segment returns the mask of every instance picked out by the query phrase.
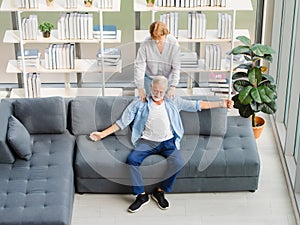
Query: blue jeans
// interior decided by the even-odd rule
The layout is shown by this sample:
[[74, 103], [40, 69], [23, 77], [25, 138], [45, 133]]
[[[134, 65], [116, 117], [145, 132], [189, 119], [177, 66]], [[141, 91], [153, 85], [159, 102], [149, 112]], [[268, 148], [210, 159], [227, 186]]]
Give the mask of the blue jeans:
[[131, 151], [127, 158], [127, 164], [130, 165], [130, 170], [131, 178], [133, 189], [133, 194], [137, 195], [145, 192], [143, 182], [142, 174], [139, 167], [145, 158], [150, 155], [155, 154], [163, 155], [166, 159], [168, 164], [168, 168], [165, 174], [165, 178], [160, 185], [160, 188], [166, 192], [170, 192], [171, 191], [177, 176], [184, 164], [181, 155], [179, 151], [176, 147], [174, 142], [174, 138], [167, 140], [162, 142], [158, 142], [150, 141], [144, 139], [140, 139], [137, 144], [135, 149]]

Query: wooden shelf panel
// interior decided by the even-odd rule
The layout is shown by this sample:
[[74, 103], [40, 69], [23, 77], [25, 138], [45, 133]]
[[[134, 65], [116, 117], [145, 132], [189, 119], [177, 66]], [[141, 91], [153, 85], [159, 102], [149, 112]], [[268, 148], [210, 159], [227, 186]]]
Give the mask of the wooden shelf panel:
[[[45, 68], [44, 66], [45, 64], [44, 60], [41, 60], [41, 64], [38, 68], [34, 68], [26, 67], [26, 72], [31, 72], [31, 73], [35, 72], [40, 73], [78, 73], [85, 72], [89, 73], [98, 72], [102, 72], [102, 67], [97, 65], [97, 60], [95, 59], [76, 59], [75, 62], [75, 69], [54, 69], [50, 70]], [[9, 60], [6, 70], [7, 73], [21, 73], [22, 69], [18, 67], [17, 62], [17, 60]], [[122, 70], [122, 60], [120, 60], [118, 65], [116, 66], [105, 66], [104, 72], [114, 73], [119, 72], [119, 74]]]
[[[41, 97], [44, 97], [59, 96], [67, 98], [81, 96], [102, 96], [102, 88], [41, 88]], [[122, 88], [105, 88], [105, 93], [104, 91], [105, 96], [122, 96], [123, 92]], [[18, 88], [16, 89], [12, 89], [10, 96], [10, 98], [23, 98], [25, 97], [25, 93], [23, 88]]]
[[65, 7], [65, 0], [55, 0], [54, 4], [52, 7], [48, 7], [45, 0], [41, 1], [39, 0], [39, 8], [26, 9], [18, 8], [17, 7], [14, 0], [2, 0], [1, 8], [0, 11], [6, 11], [13, 12], [11, 11], [30, 12], [69, 12], [77, 11], [90, 12], [100, 12], [98, 11], [107, 12], [119, 12], [121, 3], [118, 1], [113, 0], [112, 3], [113, 3], [112, 8], [103, 9], [97, 7], [97, 1], [94, 1], [94, 2], [93, 6], [89, 7], [85, 7], [84, 4], [83, 0], [78, 0], [78, 7], [69, 9]]
[[158, 11], [164, 12], [165, 11], [179, 11], [177, 12], [184, 11], [229, 11], [233, 10], [242, 11], [252, 11], [253, 9], [252, 5], [251, 0], [227, 0], [226, 7], [191, 7], [187, 8], [179, 7], [156, 7], [158, 6], [151, 7], [147, 7], [146, 2], [145, 0], [134, 0], [134, 11], [137, 12], [143, 12], [152, 11], [152, 10], [157, 12]]
[[[187, 38], [187, 30], [179, 30], [179, 33], [178, 42], [187, 43], [187, 42], [194, 43], [218, 43], [231, 42], [231, 39], [221, 39], [217, 38], [217, 30], [207, 30], [206, 38], [204, 39], [191, 39]], [[140, 43], [144, 41], [147, 36], [151, 36], [150, 35], [148, 30], [135, 30], [134, 33], [134, 40], [136, 43]], [[234, 40], [235, 40], [237, 36], [243, 35], [249, 37], [250, 37], [250, 34], [248, 30], [246, 29], [236, 29], [234, 32]]]
[[[51, 32], [51, 36], [48, 38], [43, 38], [41, 32], [39, 32], [37, 39], [38, 40], [23, 40], [24, 44], [41, 43], [45, 44], [50, 43], [99, 43], [101, 39], [93, 39], [89, 40], [83, 39], [63, 39], [65, 40], [58, 39], [58, 31], [56, 30], [52, 30]], [[6, 43], [18, 43], [20, 42], [20, 38], [19, 31], [17, 30], [6, 30], [4, 35], [3, 42]], [[116, 39], [103, 39], [103, 43], [121, 43], [121, 30], [118, 30]]]

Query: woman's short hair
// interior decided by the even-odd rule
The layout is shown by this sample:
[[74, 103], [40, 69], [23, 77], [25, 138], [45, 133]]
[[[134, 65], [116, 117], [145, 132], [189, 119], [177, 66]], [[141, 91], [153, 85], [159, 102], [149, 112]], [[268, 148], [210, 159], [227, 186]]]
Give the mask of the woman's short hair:
[[169, 34], [169, 31], [166, 25], [160, 21], [156, 21], [152, 23], [149, 28], [150, 36], [151, 34], [152, 39], [156, 40], [160, 38], [162, 36]]

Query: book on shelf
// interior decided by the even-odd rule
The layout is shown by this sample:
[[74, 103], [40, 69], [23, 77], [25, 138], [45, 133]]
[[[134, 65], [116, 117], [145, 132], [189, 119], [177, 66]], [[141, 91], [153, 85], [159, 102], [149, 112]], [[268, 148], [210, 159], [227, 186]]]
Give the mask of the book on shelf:
[[66, 43], [64, 44], [50, 44], [48, 48], [45, 51], [45, 68], [48, 69], [74, 69], [75, 65], [75, 55], [74, 44]]
[[[103, 38], [106, 39], [115, 39], [117, 36], [117, 30], [116, 25], [103, 25]], [[101, 25], [97, 24], [93, 26], [93, 34], [94, 38], [99, 39], [101, 38], [101, 33], [100, 26]]]
[[226, 13], [218, 13], [218, 22], [217, 27], [218, 25], [217, 34], [218, 38], [223, 39], [230, 39], [232, 35], [232, 16]]
[[40, 97], [40, 90], [41, 86], [40, 75], [37, 73], [28, 73], [26, 74], [26, 78], [27, 90], [27, 94], [29, 98], [36, 98]]
[[155, 2], [156, 6], [161, 7], [181, 7], [185, 8], [204, 7], [226, 7], [226, 0], [156, 0]]
[[17, 64], [19, 68], [22, 68], [23, 62], [24, 61], [25, 68], [26, 67], [38, 68], [40, 65], [40, 55], [41, 55], [38, 50], [39, 49], [24, 49], [23, 59], [22, 57], [20, 49], [17, 52]]
[[35, 40], [37, 39], [38, 29], [38, 19], [37, 15], [29, 15], [29, 17], [23, 18], [22, 21], [22, 39], [25, 40]]
[[184, 68], [197, 68], [199, 64], [198, 63], [198, 57], [196, 52], [181, 52], [180, 55], [180, 59], [181, 67]]
[[113, 66], [118, 65], [119, 62], [121, 57], [121, 50], [118, 48], [104, 48], [104, 54], [102, 54], [102, 52], [101, 48], [99, 48], [96, 55], [98, 65], [102, 65], [102, 59], [103, 57], [104, 65], [108, 65]]
[[83, 39], [88, 40], [93, 39], [93, 14], [91, 13], [77, 12], [69, 12], [61, 15], [58, 20], [57, 23], [58, 34], [58, 38], [62, 40], [69, 39]]
[[113, 0], [98, 0], [98, 8], [107, 9], [109, 9], [113, 7]]
[[221, 70], [221, 48], [219, 44], [209, 44], [205, 46], [205, 65], [207, 69], [212, 70]]
[[189, 12], [188, 15], [188, 38], [191, 39], [205, 39], [206, 37], [206, 25], [207, 21], [206, 20], [206, 16], [204, 13], [194, 12]]
[[39, 6], [39, 0], [17, 0], [15, 1], [16, 3], [16, 7], [19, 8], [29, 9], [30, 8], [38, 8]]
[[78, 0], [65, 0], [65, 7], [69, 9], [70, 8], [77, 8], [78, 2]]

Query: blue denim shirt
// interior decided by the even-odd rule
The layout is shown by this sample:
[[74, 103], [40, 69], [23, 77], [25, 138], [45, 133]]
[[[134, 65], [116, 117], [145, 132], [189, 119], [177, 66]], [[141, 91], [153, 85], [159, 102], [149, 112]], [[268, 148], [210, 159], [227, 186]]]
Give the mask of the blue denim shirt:
[[[131, 140], [134, 146], [139, 138], [141, 138], [149, 113], [151, 97], [147, 95], [147, 102], [142, 102], [139, 98], [135, 98], [127, 107], [124, 111], [120, 119], [115, 122], [122, 130], [126, 127], [133, 121], [132, 131], [132, 135]], [[180, 142], [182, 138], [184, 131], [181, 119], [179, 112], [182, 110], [192, 112], [200, 111], [201, 110], [199, 101], [191, 100], [187, 100], [179, 97], [175, 97], [171, 99], [165, 98], [165, 104], [166, 108], [170, 121], [172, 131], [175, 138], [175, 142], [177, 149], [180, 149]]]

